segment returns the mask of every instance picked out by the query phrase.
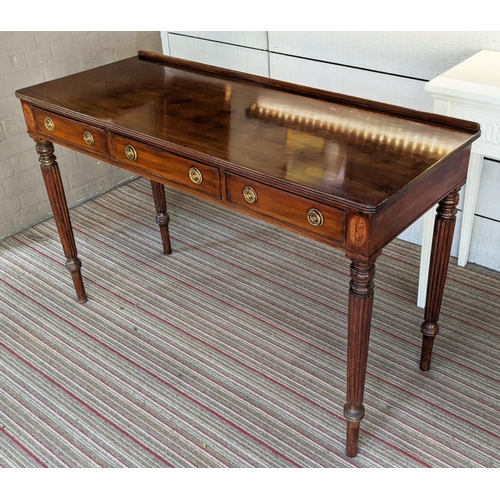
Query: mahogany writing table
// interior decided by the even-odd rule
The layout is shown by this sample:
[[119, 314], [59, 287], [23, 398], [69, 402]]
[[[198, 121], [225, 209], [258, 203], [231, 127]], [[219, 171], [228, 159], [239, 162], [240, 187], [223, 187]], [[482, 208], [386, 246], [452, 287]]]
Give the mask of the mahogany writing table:
[[347, 400], [343, 411], [347, 422], [347, 456], [357, 455], [360, 423], [364, 415], [363, 398], [373, 302], [375, 262], [385, 246], [438, 202], [424, 320], [421, 326], [423, 340], [420, 368], [428, 371], [438, 322], [452, 241], [459, 189], [465, 182], [472, 141], [479, 137], [479, 126], [471, 122], [401, 108], [199, 64], [141, 51], [138, 56], [17, 91], [30, 135], [34, 140], [57, 227], [79, 302], [87, 300], [62, 182], [54, 153], [54, 142], [149, 178], [151, 182], [164, 253], [171, 253], [164, 183], [291, 230], [343, 250], [351, 262], [348, 321]]

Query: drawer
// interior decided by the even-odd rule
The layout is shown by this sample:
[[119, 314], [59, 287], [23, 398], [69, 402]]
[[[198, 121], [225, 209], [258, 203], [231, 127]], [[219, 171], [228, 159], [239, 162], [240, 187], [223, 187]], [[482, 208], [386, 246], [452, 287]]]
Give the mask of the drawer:
[[55, 139], [60, 139], [65, 142], [70, 143], [82, 149], [95, 152], [104, 156], [109, 156], [105, 130], [92, 126], [39, 109], [33, 108], [37, 129], [41, 132]]
[[231, 174], [227, 174], [227, 201], [292, 225], [296, 227], [310, 231], [341, 243], [345, 241], [346, 211], [316, 202], [303, 197]]
[[127, 164], [136, 172], [152, 173], [174, 184], [209, 195], [220, 199], [220, 181], [218, 169], [207, 165], [201, 164], [128, 138], [114, 134], [110, 134], [112, 153], [113, 159], [123, 164]]

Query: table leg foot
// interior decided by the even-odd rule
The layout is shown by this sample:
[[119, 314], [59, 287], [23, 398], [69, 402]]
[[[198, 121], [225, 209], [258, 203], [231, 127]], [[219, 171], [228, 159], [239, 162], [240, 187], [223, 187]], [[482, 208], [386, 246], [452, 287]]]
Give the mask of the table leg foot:
[[66, 267], [71, 273], [77, 296], [78, 303], [85, 303], [87, 298], [81, 273], [81, 262], [77, 255], [77, 250], [63, 186], [58, 165], [54, 153], [54, 148], [52, 143], [48, 141], [38, 141], [36, 144], [36, 150], [39, 155], [39, 161], [57, 229], [66, 258]]
[[431, 254], [424, 320], [421, 326], [421, 331], [423, 338], [420, 365], [420, 370], [427, 371], [430, 367], [434, 340], [439, 331], [438, 323], [449, 262], [456, 219], [457, 208], [459, 197], [458, 190], [454, 190], [438, 204], [434, 231]]
[[421, 371], [428, 371], [430, 368], [430, 363], [432, 355], [433, 347], [435, 338], [438, 333], [439, 329], [439, 325], [436, 323], [428, 323], [424, 322], [421, 327], [422, 335], [423, 335], [421, 352], [420, 367]]
[[364, 405], [354, 408], [350, 408], [347, 403], [344, 407], [344, 415], [347, 421], [346, 444], [346, 455], [350, 457], [356, 457], [358, 450], [359, 433], [361, 420], [364, 416]]
[[348, 336], [347, 369], [347, 401], [343, 411], [347, 421], [347, 427], [346, 454], [350, 457], [357, 456], [360, 423], [364, 415], [363, 397], [366, 373], [373, 301], [375, 266], [373, 262], [365, 262], [353, 260], [351, 266], [351, 278], [349, 296]]
[[156, 221], [159, 225], [163, 248], [163, 254], [168, 255], [172, 253], [168, 226], [170, 218], [167, 212], [167, 206], [164, 185], [152, 180], [151, 184], [154, 201], [157, 214]]
[[66, 268], [70, 271], [72, 278], [75, 290], [77, 294], [77, 301], [80, 303], [85, 303], [87, 300], [86, 292], [84, 287], [82, 275], [80, 270], [82, 266], [81, 262], [79, 258], [75, 257], [66, 260]]

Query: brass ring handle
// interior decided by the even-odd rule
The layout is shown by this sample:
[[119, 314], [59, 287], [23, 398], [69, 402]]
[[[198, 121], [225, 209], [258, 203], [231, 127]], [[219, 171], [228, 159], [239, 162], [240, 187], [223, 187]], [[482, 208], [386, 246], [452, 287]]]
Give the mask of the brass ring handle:
[[251, 204], [255, 203], [257, 200], [257, 194], [255, 190], [251, 187], [249, 186], [245, 186], [243, 190], [243, 196], [246, 201]]
[[195, 167], [191, 167], [188, 172], [190, 180], [195, 184], [198, 185], [202, 184], [203, 178], [202, 174], [199, 169]]
[[90, 146], [93, 146], [95, 142], [94, 139], [93, 135], [88, 131], [86, 129], [83, 134], [83, 138], [85, 143]]
[[51, 132], [55, 130], [55, 125], [53, 121], [50, 117], [45, 117], [44, 122], [44, 124], [47, 130], [48, 130]]
[[322, 226], [324, 222], [324, 218], [322, 214], [319, 210], [312, 208], [308, 210], [307, 215], [307, 219], [309, 223], [313, 226], [318, 227]]
[[130, 160], [131, 161], [136, 161], [138, 155], [135, 149], [132, 145], [128, 144], [125, 147], [125, 152], [126, 158]]

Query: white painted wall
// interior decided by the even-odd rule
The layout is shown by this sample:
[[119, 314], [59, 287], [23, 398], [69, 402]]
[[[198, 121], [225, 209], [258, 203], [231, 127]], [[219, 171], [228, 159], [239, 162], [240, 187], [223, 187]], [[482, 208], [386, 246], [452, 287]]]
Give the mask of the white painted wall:
[[[230, 32], [189, 31], [175, 32], [166, 31], [161, 33], [164, 53], [173, 56], [292, 82], [399, 105], [425, 111], [432, 111], [432, 98], [423, 88], [426, 82], [483, 49], [500, 51], [500, 31], [441, 32], [437, 31], [359, 32], [349, 31], [329, 32], [238, 31]], [[500, 271], [500, 193], [500, 162], [485, 158], [472, 238], [469, 261]], [[423, 226], [421, 219], [401, 235], [402, 239], [420, 244]], [[453, 252], [456, 257], [460, 231], [461, 213], [459, 210]]]

